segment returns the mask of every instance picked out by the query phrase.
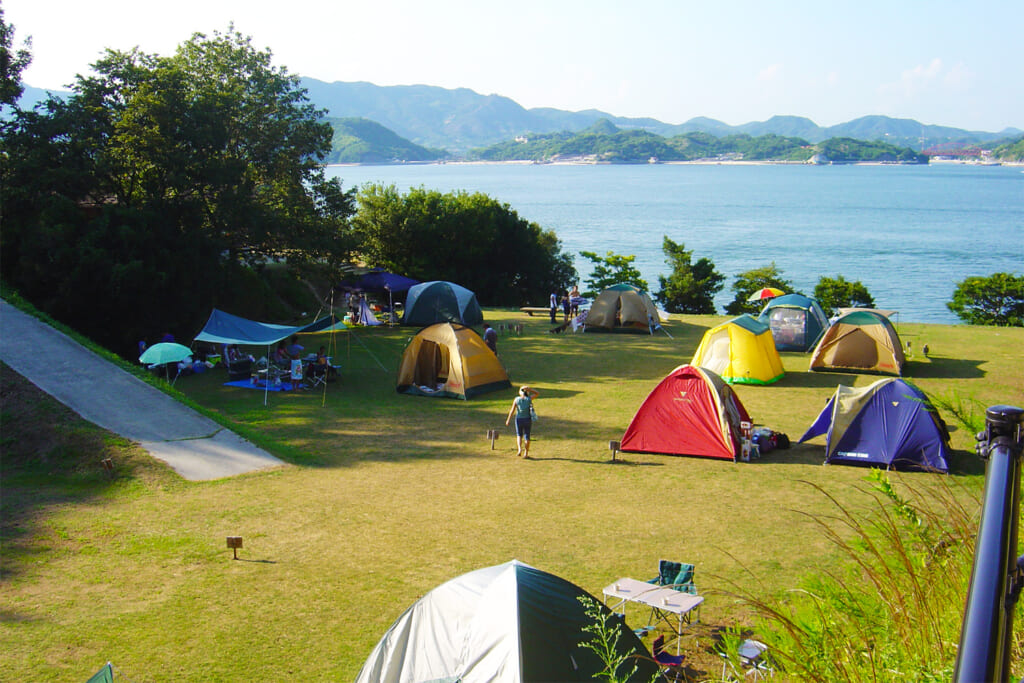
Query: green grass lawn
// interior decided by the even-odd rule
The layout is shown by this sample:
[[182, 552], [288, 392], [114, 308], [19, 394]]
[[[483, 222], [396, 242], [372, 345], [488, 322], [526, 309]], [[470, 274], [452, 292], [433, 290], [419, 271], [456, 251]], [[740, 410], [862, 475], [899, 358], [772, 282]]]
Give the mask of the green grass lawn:
[[[466, 402], [399, 395], [393, 386], [400, 353], [414, 329], [358, 329], [355, 334], [307, 338], [307, 350], [332, 342], [344, 376], [322, 392], [270, 393], [225, 387], [223, 370], [178, 380], [180, 392], [291, 463], [283, 468], [214, 482], [187, 483], [130, 444], [104, 433], [33, 393], [4, 368], [2, 593], [0, 680], [84, 680], [109, 659], [131, 680], [351, 680], [386, 627], [421, 595], [463, 572], [516, 559], [566, 578], [596, 595], [617, 577], [651, 578], [661, 557], [696, 563], [696, 584], [707, 597], [700, 627], [686, 643], [692, 675], [714, 679], [721, 668], [709, 650], [715, 628], [747, 622], [745, 609], [724, 593], [735, 588], [774, 597], [841, 557], [805, 517], [832, 514], [830, 504], [812, 483], [856, 509], [867, 470], [822, 464], [822, 441], [778, 451], [750, 464], [668, 456], [623, 454], [613, 464], [607, 441], [619, 438], [642, 400], [670, 370], [689, 360], [703, 332], [724, 317], [675, 315], [665, 334], [548, 334], [547, 320], [509, 311], [487, 311], [491, 323], [524, 323], [522, 335], [501, 335], [498, 351], [515, 385], [528, 382], [540, 391], [531, 461], [516, 459], [514, 434], [502, 424], [515, 391], [509, 389]], [[983, 404], [1022, 404], [1024, 330], [904, 324], [898, 330], [914, 351], [905, 375], [927, 392], [976, 399]], [[756, 422], [799, 438], [840, 382], [865, 386], [876, 377], [807, 372], [808, 355], [782, 354], [788, 375], [775, 385], [734, 387]], [[973, 454], [974, 435], [953, 429], [953, 482], [967, 498], [981, 490], [983, 466]], [[926, 488], [940, 476], [908, 473], [893, 478]], [[238, 562], [224, 544], [229, 534], [245, 538]], [[113, 456], [118, 474], [109, 480], [97, 463]], [[494, 450], [486, 437], [488, 429], [502, 429]]]

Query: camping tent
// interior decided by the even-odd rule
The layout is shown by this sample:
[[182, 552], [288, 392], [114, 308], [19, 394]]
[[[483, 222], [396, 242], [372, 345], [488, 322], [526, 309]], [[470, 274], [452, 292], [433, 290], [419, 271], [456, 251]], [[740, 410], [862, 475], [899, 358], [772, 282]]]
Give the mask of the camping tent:
[[800, 441], [804, 442], [816, 436], [827, 434], [825, 463], [854, 463], [906, 469], [925, 469], [948, 472], [948, 433], [945, 425], [924, 394], [915, 386], [899, 378], [883, 378], [866, 387], [858, 389], [841, 385]]
[[810, 371], [841, 371], [901, 375], [905, 359], [900, 339], [888, 318], [866, 310], [860, 310], [843, 315], [832, 324], [814, 350], [810, 363]]
[[402, 324], [409, 325], [425, 326], [443, 322], [453, 322], [465, 325], [480, 325], [483, 321], [483, 314], [473, 292], [453, 283], [442, 281], [432, 281], [415, 285], [409, 288], [404, 308]]
[[605, 289], [596, 297], [587, 314], [586, 323], [586, 330], [600, 329], [609, 330], [617, 328], [626, 328], [641, 329], [653, 332], [654, 327], [659, 323], [659, 315], [657, 309], [647, 293], [632, 285], [626, 284], [618, 284]]
[[[489, 682], [596, 681], [604, 667], [595, 653], [580, 645], [594, 637], [582, 629], [594, 623], [578, 598], [589, 595], [571, 582], [516, 561], [473, 571], [435, 587], [404, 612], [392, 625], [370, 653], [356, 679], [356, 683], [391, 683], [419, 681], [477, 683]], [[637, 671], [629, 681], [650, 681], [659, 671], [638, 637], [619, 619], [611, 618], [608, 623], [615, 630], [616, 653], [630, 658], [624, 670], [636, 665]], [[608, 608], [594, 599], [603, 614]]]
[[785, 374], [769, 326], [745, 314], [709, 329], [704, 335], [691, 361], [691, 365], [707, 368], [717, 374], [728, 383], [769, 384], [781, 378]]
[[622, 451], [687, 455], [736, 460], [741, 452], [741, 422], [750, 421], [748, 413], [729, 385], [712, 371], [690, 365], [684, 365], [677, 368], [661, 381], [641, 405], [622, 438], [620, 447]]
[[482, 393], [510, 387], [508, 375], [495, 354], [475, 331], [465, 326], [449, 323], [438, 323], [423, 329], [412, 339], [405, 349], [398, 371], [397, 390], [402, 393], [435, 396], [445, 396], [466, 399]]
[[770, 326], [777, 351], [807, 351], [813, 348], [815, 344], [828, 327], [828, 319], [820, 305], [816, 300], [800, 294], [787, 294], [770, 300], [757, 318]]

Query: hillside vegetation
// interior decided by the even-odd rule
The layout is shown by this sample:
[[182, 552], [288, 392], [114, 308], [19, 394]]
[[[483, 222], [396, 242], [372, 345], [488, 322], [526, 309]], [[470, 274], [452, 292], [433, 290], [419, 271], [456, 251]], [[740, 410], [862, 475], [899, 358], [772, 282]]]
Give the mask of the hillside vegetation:
[[432, 161], [444, 158], [448, 154], [443, 150], [426, 148], [409, 141], [376, 122], [363, 118], [327, 118], [333, 130], [331, 150], [325, 157], [325, 163], [371, 163]]
[[559, 133], [522, 137], [471, 152], [470, 158], [491, 161], [529, 160], [538, 161], [585, 157], [593, 161], [616, 163], [642, 163], [652, 161], [690, 161], [706, 159], [728, 159], [756, 161], [808, 162], [817, 155], [819, 159], [836, 163], [871, 162], [906, 163], [927, 163], [927, 158], [906, 147], [902, 148], [886, 143], [857, 140], [850, 138], [833, 138], [814, 145], [801, 138], [767, 134], [756, 137], [740, 133], [719, 138], [707, 133], [689, 133], [668, 138], [644, 131], [619, 129], [606, 119], [580, 133]]

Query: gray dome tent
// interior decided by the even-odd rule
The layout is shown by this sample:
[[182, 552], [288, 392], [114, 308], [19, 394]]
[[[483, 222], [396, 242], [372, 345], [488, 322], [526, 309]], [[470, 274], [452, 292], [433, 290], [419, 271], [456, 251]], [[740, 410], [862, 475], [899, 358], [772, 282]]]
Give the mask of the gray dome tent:
[[[578, 598], [589, 594], [568, 581], [516, 561], [473, 571], [440, 585], [422, 597], [395, 621], [373, 650], [356, 678], [356, 683], [392, 683], [419, 681], [459, 681], [463, 683], [558, 681], [593, 681], [604, 668], [594, 652], [579, 645], [593, 637], [581, 629], [594, 622], [586, 614]], [[660, 671], [636, 635], [617, 619], [608, 623], [619, 624], [618, 652], [633, 656], [626, 668], [636, 664], [637, 672], [629, 681], [649, 681]], [[608, 609], [595, 599], [601, 610]]]

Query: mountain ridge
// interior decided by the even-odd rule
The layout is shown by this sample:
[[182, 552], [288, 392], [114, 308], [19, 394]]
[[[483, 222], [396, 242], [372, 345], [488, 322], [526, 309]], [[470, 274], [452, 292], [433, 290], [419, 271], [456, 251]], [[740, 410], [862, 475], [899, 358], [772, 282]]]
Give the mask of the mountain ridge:
[[[753, 121], [735, 126], [707, 117], [699, 116], [679, 124], [669, 124], [650, 117], [620, 117], [594, 108], [575, 112], [546, 107], [526, 109], [510, 98], [496, 94], [482, 95], [468, 88], [449, 89], [426, 85], [379, 86], [365, 81], [324, 81], [302, 76], [300, 83], [315, 106], [327, 110], [330, 119], [368, 119], [392, 131], [417, 147], [460, 154], [522, 136], [562, 132], [580, 132], [605, 119], [621, 129], [637, 129], [667, 137], [696, 132], [706, 133], [719, 137], [734, 135], [800, 137], [813, 144], [839, 137], [885, 142], [919, 151], [933, 145], [952, 142], [982, 144], [1023, 135], [1024, 131], [1011, 127], [999, 132], [973, 131], [874, 114], [862, 116], [834, 126], [822, 127], [809, 118], [795, 115], [776, 115], [765, 121]], [[20, 105], [27, 108], [46, 98], [47, 90], [26, 86]], [[67, 91], [49, 91], [64, 97]], [[416, 156], [420, 151], [413, 149], [407, 152]]]

